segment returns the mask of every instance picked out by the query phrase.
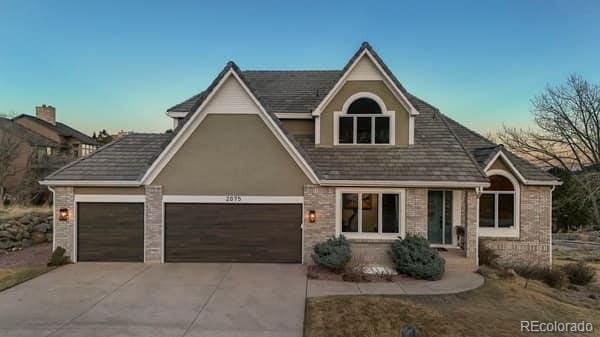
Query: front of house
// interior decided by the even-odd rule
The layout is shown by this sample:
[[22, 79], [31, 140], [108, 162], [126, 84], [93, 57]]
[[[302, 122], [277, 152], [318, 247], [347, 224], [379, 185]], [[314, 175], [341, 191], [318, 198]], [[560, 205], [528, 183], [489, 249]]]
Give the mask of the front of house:
[[55, 222], [54, 245], [64, 247], [75, 261], [206, 262], [249, 262], [310, 263], [313, 245], [333, 235], [343, 234], [352, 242], [353, 256], [374, 264], [389, 264], [388, 246], [396, 237], [414, 234], [425, 236], [435, 246], [460, 249], [469, 263], [476, 265], [479, 239], [498, 252], [504, 261], [551, 264], [551, 194], [558, 180], [442, 114], [436, 108], [408, 93], [371, 47], [365, 42], [341, 71], [242, 71], [230, 61], [207, 89], [167, 111], [176, 128], [169, 134], [130, 134], [57, 171], [43, 181], [54, 193]]

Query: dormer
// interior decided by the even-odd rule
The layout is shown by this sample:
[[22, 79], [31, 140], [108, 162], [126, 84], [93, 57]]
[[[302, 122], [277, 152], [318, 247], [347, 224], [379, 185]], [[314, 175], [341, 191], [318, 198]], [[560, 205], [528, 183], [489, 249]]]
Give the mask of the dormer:
[[380, 146], [409, 145], [414, 144], [414, 118], [418, 113], [406, 96], [406, 92], [368, 44], [364, 43], [347, 65], [338, 81], [315, 109], [312, 114], [315, 119], [315, 143], [320, 146]]

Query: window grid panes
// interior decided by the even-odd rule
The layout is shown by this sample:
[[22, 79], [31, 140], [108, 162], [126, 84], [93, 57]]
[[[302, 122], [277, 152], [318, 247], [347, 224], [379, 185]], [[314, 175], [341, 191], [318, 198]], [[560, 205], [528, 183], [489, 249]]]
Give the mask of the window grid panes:
[[499, 191], [493, 192], [484, 191], [480, 198], [479, 221], [479, 227], [500, 228], [512, 228], [515, 224], [515, 196], [514, 192], [503, 192]]
[[[359, 192], [357, 193], [341, 193], [341, 229], [342, 233], [398, 234], [400, 231], [400, 193], [379, 193]], [[357, 203], [360, 199], [360, 205]]]

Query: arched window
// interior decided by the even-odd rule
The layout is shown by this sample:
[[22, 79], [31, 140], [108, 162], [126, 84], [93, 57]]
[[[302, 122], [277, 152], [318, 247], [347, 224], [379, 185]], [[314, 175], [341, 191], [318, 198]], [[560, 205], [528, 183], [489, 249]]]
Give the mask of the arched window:
[[479, 226], [489, 228], [514, 228], [517, 222], [516, 215], [517, 201], [515, 184], [507, 177], [503, 175], [495, 174], [489, 176], [491, 186], [485, 189], [480, 197], [479, 218]]
[[392, 133], [392, 111], [386, 111], [382, 100], [378, 97], [369, 93], [360, 93], [350, 97], [344, 105], [343, 111], [339, 113], [336, 121], [337, 129], [337, 144], [393, 144]]

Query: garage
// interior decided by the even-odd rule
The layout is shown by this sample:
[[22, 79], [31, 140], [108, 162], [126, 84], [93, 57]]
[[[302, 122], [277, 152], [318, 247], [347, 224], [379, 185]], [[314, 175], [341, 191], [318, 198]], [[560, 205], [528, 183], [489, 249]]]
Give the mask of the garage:
[[165, 208], [165, 262], [244, 262], [267, 263], [301, 263], [302, 247], [302, 204], [226, 204], [204, 203], [166, 203]]
[[117, 203], [95, 202], [78, 202], [77, 207], [77, 261], [130, 262], [144, 262], [144, 203]]

